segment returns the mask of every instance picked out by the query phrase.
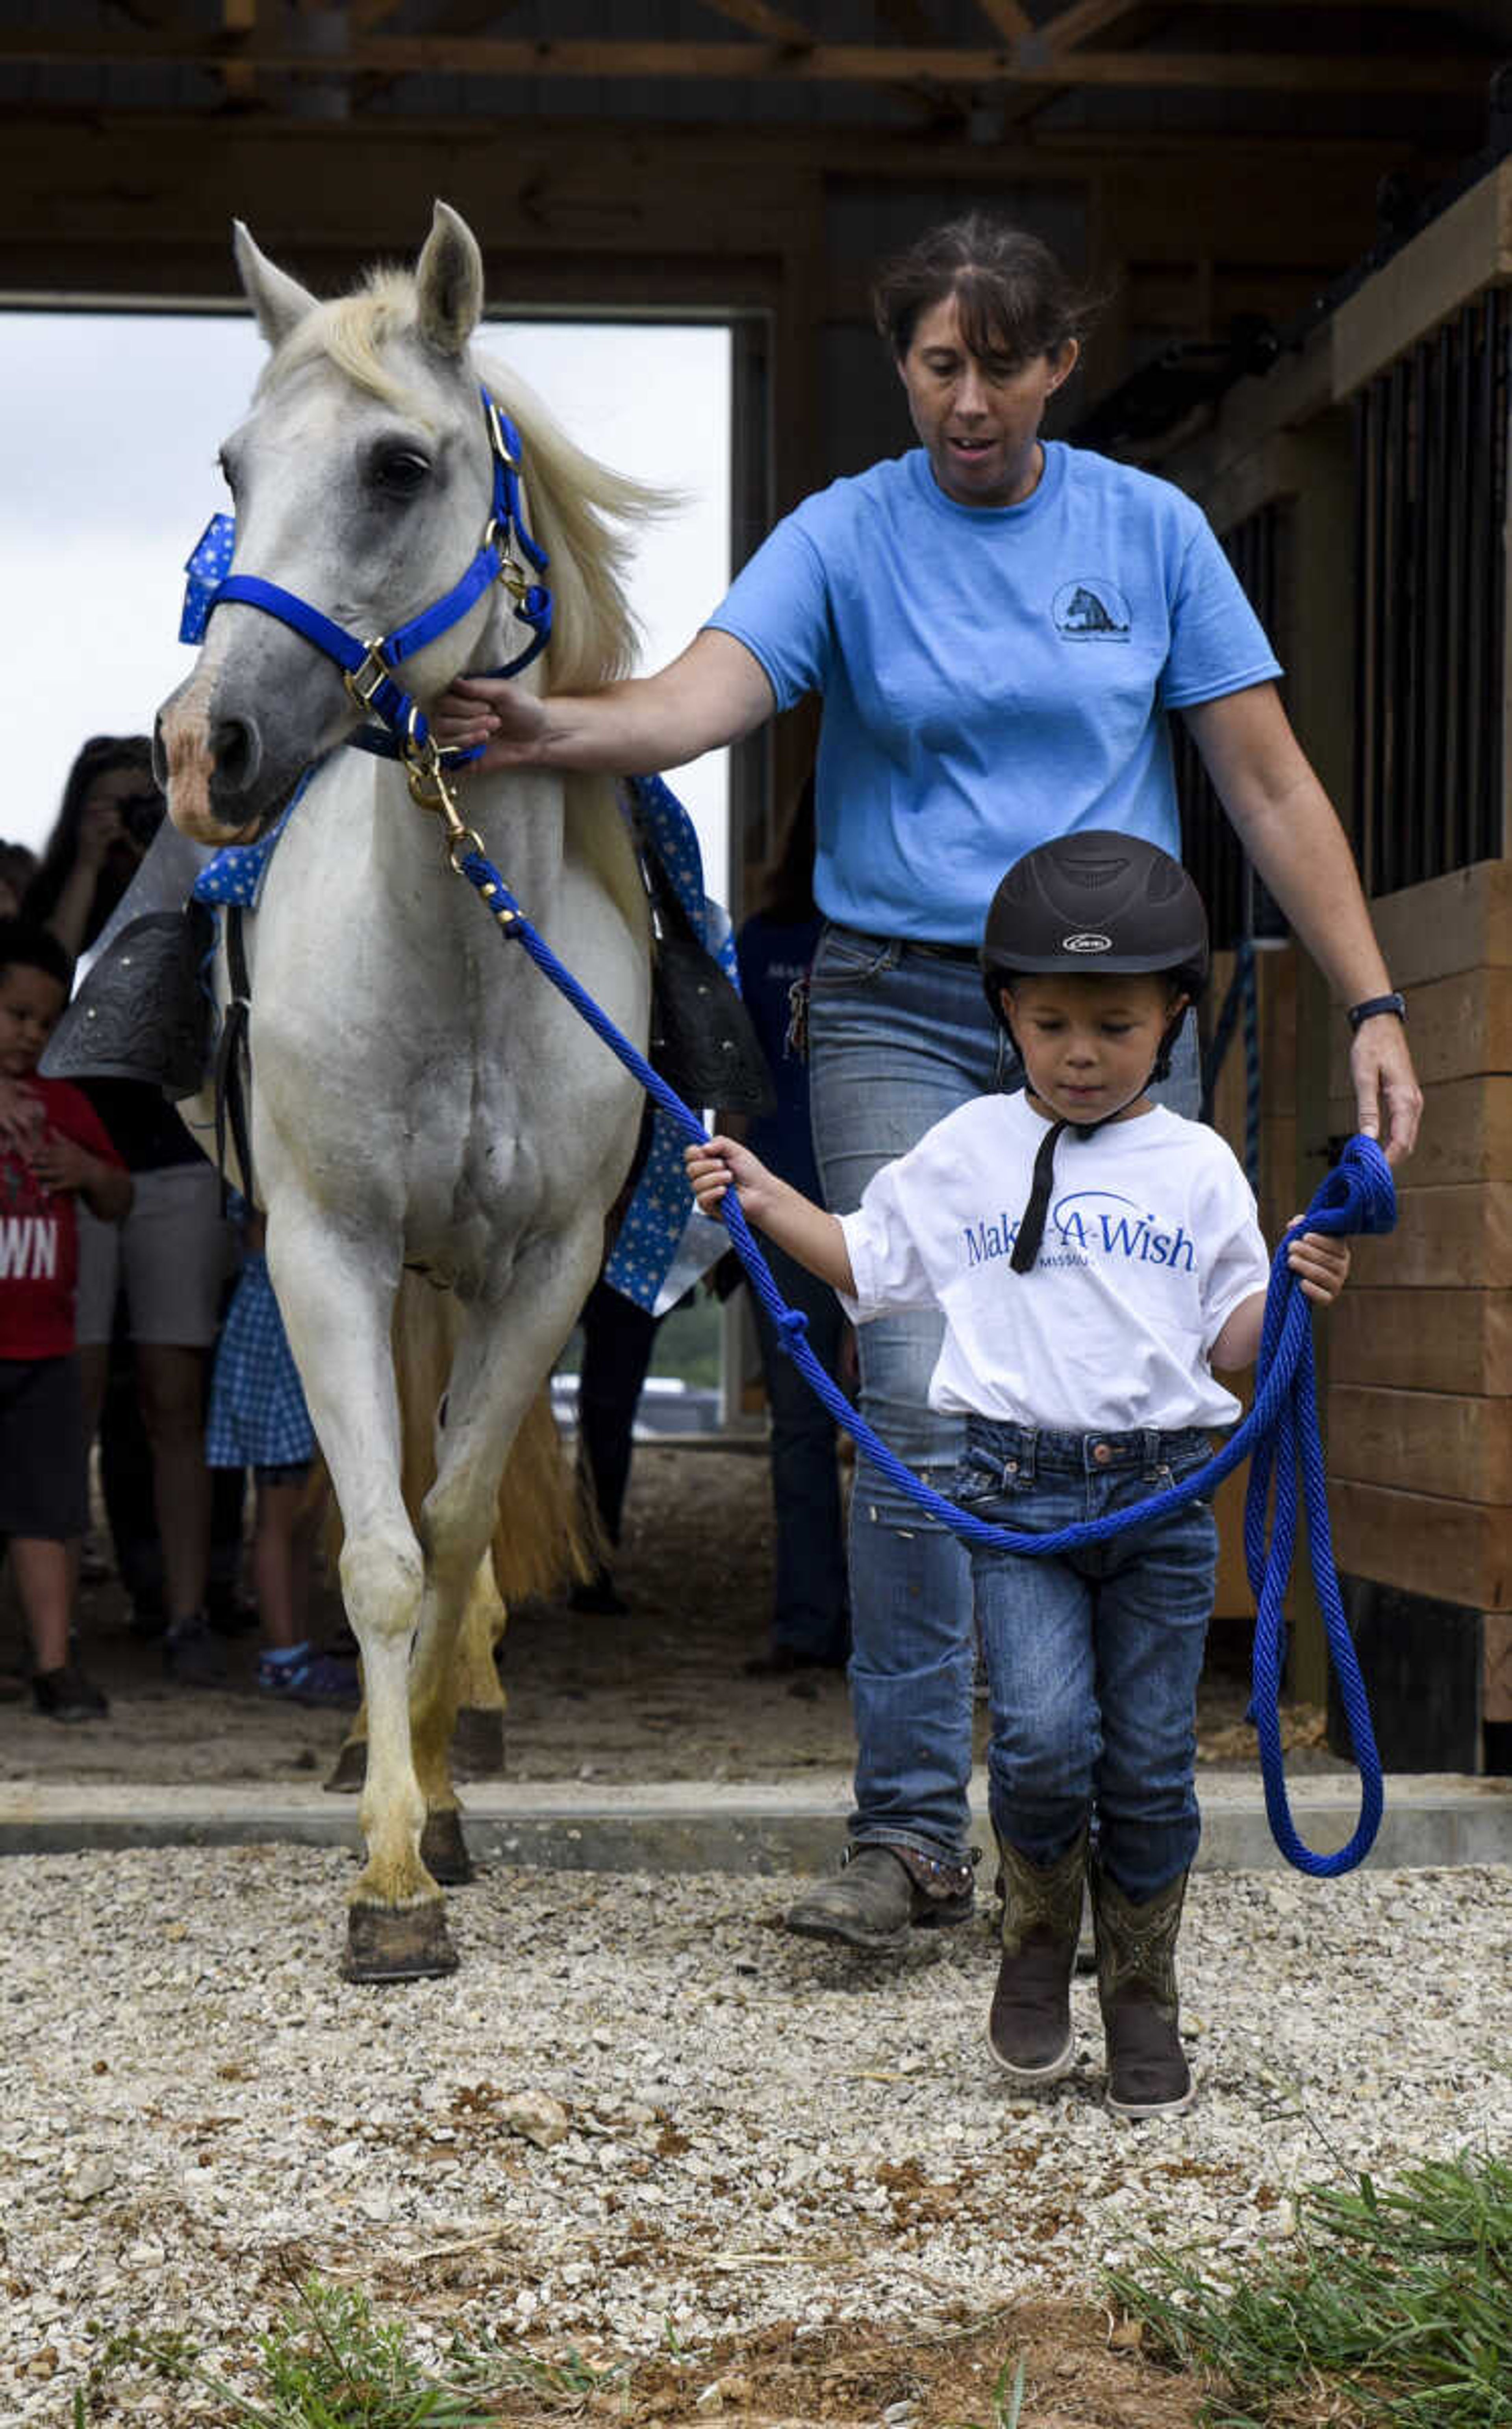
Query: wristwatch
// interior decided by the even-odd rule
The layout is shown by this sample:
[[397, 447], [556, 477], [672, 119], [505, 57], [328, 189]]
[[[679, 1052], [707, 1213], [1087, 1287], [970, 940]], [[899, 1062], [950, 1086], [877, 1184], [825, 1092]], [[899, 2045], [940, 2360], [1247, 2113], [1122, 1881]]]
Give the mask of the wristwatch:
[[1374, 1016], [1385, 1015], [1394, 1016], [1404, 1022], [1406, 1018], [1406, 1007], [1404, 996], [1399, 991], [1392, 992], [1364, 1000], [1348, 1008], [1347, 1018], [1352, 1032], [1356, 1032], [1365, 1021]]

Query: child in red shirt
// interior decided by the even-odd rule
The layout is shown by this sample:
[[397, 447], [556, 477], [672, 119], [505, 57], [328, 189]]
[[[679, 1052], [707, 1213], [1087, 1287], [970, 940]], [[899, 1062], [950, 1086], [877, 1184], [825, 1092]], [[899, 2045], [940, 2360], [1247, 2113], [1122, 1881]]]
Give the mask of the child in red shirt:
[[87, 1524], [87, 1444], [75, 1341], [75, 1300], [77, 1263], [76, 1195], [103, 1220], [121, 1221], [131, 1203], [132, 1181], [88, 1100], [72, 1083], [38, 1077], [37, 1064], [69, 997], [69, 958], [52, 935], [15, 920], [0, 920], [0, 1546], [8, 1537], [12, 1568], [33, 1645], [33, 1699], [38, 1712], [61, 1723], [103, 1716], [108, 1699], [69, 1660], [73, 1548]]

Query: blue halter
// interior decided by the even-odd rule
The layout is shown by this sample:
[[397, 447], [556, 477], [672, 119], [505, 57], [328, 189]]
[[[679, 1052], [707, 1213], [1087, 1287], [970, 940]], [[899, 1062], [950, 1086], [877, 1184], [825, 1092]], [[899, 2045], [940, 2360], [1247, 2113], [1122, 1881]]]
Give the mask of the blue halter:
[[492, 459], [492, 504], [480, 548], [459, 581], [431, 606], [382, 637], [366, 643], [293, 593], [261, 577], [229, 573], [235, 537], [234, 516], [213, 517], [191, 557], [179, 638], [197, 645], [203, 638], [212, 611], [223, 603], [249, 603], [292, 627], [341, 668], [347, 691], [371, 722], [348, 738], [357, 746], [384, 757], [410, 759], [431, 748], [434, 765], [457, 768], [479, 755], [478, 750], [437, 750], [424, 713], [395, 678], [395, 669], [462, 618], [497, 580], [514, 599], [514, 616], [532, 632], [527, 646], [493, 674], [504, 680], [524, 669], [545, 647], [552, 629], [553, 601], [548, 587], [529, 578], [519, 557], [539, 576], [548, 571], [549, 558], [528, 531], [520, 506], [519, 473], [523, 452], [519, 433], [484, 387], [479, 387]]

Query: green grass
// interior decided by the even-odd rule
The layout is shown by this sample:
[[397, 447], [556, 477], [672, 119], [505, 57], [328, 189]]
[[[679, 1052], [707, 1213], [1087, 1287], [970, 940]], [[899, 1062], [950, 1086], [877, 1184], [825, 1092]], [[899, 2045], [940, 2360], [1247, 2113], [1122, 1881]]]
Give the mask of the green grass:
[[438, 2378], [413, 2356], [403, 2322], [380, 2322], [361, 2291], [329, 2286], [313, 2276], [305, 2280], [275, 2327], [259, 2341], [258, 2383], [250, 2393], [234, 2388], [204, 2368], [194, 2348], [175, 2338], [172, 2352], [137, 2338], [112, 2339], [73, 2404], [74, 2429], [85, 2429], [113, 2373], [123, 2368], [180, 2381], [191, 2378], [218, 2398], [228, 2429], [498, 2429], [500, 2403], [508, 2395], [527, 2392], [536, 2406], [572, 2418], [624, 2389], [625, 2370], [597, 2371], [572, 2348], [562, 2361], [547, 2362], [489, 2336], [474, 2344], [454, 2337]]
[[[992, 2392], [992, 2412], [990, 2421], [985, 2423], [973, 2422], [962, 2424], [962, 2429], [1019, 2429], [1025, 2391], [1026, 2363], [1021, 2356], [1015, 2365], [1005, 2361], [995, 2381]], [[1014, 2371], [1010, 2385], [1009, 2379], [1010, 2368]]]
[[1141, 2272], [1116, 2271], [1105, 2280], [1111, 2299], [1145, 2327], [1148, 2351], [1177, 2365], [1200, 2368], [1216, 2388], [1205, 2415], [1215, 2429], [1280, 2429], [1280, 2424], [1338, 2419], [1365, 2429], [1512, 2429], [1512, 2169], [1491, 2157], [1464, 2157], [1415, 2167], [1389, 2189], [1361, 2175], [1354, 2189], [1314, 2189], [1297, 2197], [1297, 2232], [1280, 2248], [1249, 2257], [1240, 2279], [1216, 2277], [1193, 2259], [1151, 2252]]

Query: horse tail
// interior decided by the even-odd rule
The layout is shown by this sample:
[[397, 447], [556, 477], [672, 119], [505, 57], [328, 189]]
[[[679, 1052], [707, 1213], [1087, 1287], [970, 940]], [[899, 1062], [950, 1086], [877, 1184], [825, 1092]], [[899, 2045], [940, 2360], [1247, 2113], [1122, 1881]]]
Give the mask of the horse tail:
[[[565, 1458], [552, 1411], [549, 1380], [538, 1395], [517, 1431], [501, 1480], [491, 1550], [495, 1582], [504, 1604], [558, 1590], [564, 1582], [591, 1575], [591, 1547], [574, 1477]], [[401, 1490], [412, 1525], [436, 1476], [436, 1419], [447, 1386], [460, 1314], [454, 1297], [407, 1270], [396, 1296], [390, 1337], [401, 1422]]]

